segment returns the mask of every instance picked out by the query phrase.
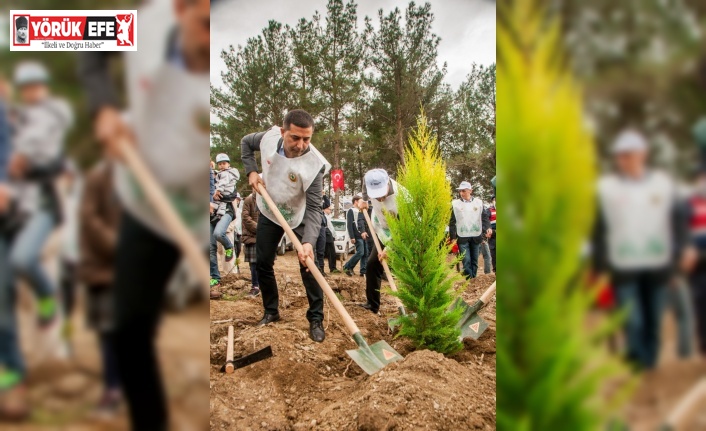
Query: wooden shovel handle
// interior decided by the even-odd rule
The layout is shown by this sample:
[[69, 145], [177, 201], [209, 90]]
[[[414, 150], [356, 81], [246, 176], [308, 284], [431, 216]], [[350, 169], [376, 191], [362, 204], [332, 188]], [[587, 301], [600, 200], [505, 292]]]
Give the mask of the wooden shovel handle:
[[696, 412], [699, 406], [703, 406], [703, 403], [706, 402], [706, 378], [703, 378], [685, 395], [673, 409], [666, 421], [665, 425], [669, 427], [669, 429], [680, 430], [684, 426], [686, 421]]
[[494, 283], [484, 292], [480, 298], [480, 300], [484, 303], [482, 304], [487, 304], [492, 296], [495, 292], [496, 288], [496, 282], [492, 282]]
[[[367, 223], [370, 229], [372, 238], [373, 238], [378, 254], [382, 253], [382, 249], [378, 238], [374, 228], [367, 210], [362, 210]], [[381, 260], [384, 269], [389, 283], [391, 288], [395, 292], [397, 292], [397, 288], [386, 260]]]
[[210, 270], [208, 262], [198, 243], [179, 216], [167, 198], [166, 193], [154, 177], [130, 142], [124, 139], [119, 142], [120, 151], [126, 164], [135, 177], [166, 228], [172, 233], [179, 247], [196, 273], [199, 280], [203, 281], [205, 289], [209, 289], [208, 282]]
[[[314, 261], [309, 257], [306, 258], [306, 266], [313, 275], [333, 306], [344, 322], [351, 335], [358, 333], [359, 329], [342, 304], [326, 280], [320, 272]], [[280, 225], [291, 240], [295, 248], [299, 253], [303, 253], [303, 247], [291, 228], [280, 212], [268, 193], [265, 187], [261, 187], [258, 183], [256, 190], [264, 199]]]
[[234, 352], [234, 328], [232, 325], [228, 327], [228, 337], [227, 341], [226, 364], [225, 369], [226, 373], [232, 373], [234, 370], [233, 360]]

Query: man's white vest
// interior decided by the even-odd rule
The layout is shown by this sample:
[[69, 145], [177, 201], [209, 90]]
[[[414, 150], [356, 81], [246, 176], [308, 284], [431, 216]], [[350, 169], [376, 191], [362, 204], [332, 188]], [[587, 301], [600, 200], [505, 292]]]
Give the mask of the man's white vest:
[[477, 198], [472, 198], [471, 202], [465, 202], [460, 199], [456, 199], [452, 201], [452, 205], [456, 221], [457, 231], [457, 235], [462, 238], [477, 237], [481, 235], [482, 231], [482, 219], [483, 205], [481, 200]]
[[669, 263], [672, 250], [671, 214], [674, 202], [674, 185], [666, 174], [659, 172], [650, 172], [642, 181], [633, 181], [614, 175], [606, 176], [599, 181], [598, 189], [601, 207], [606, 223], [606, 234], [608, 249], [608, 260], [613, 267], [620, 270], [631, 270], [661, 268]]
[[[261, 162], [263, 174], [263, 178], [267, 191], [288, 224], [293, 229], [300, 225], [303, 220], [306, 209], [306, 192], [323, 167], [325, 176], [332, 167], [319, 151], [310, 143], [309, 151], [300, 157], [291, 158], [278, 154], [277, 147], [282, 135], [280, 127], [274, 125], [263, 137], [260, 144]], [[273, 213], [261, 195], [257, 194], [256, 202], [261, 213], [270, 220], [279, 225]]]
[[386, 198], [383, 202], [373, 200], [372, 219], [373, 227], [382, 244], [385, 245], [391, 240], [391, 233], [383, 211], [387, 211], [391, 217], [396, 217], [398, 213], [397, 206], [397, 199], [399, 195], [404, 189], [399, 186], [394, 180], [390, 179], [394, 194]]
[[[137, 33], [141, 35], [139, 51], [125, 53], [127, 82], [129, 98], [129, 120], [137, 138], [137, 149], [152, 173], [164, 189], [169, 199], [182, 218], [200, 240], [207, 244], [209, 237], [209, 214], [203, 207], [207, 178], [204, 174], [209, 158], [209, 76], [208, 72], [195, 74], [168, 62], [166, 55], [169, 33], [176, 26], [170, 1], [158, 0], [140, 10]], [[116, 188], [126, 210], [160, 236], [171, 240], [171, 232], [164, 227], [157, 214], [128, 169], [117, 163], [115, 171]]]

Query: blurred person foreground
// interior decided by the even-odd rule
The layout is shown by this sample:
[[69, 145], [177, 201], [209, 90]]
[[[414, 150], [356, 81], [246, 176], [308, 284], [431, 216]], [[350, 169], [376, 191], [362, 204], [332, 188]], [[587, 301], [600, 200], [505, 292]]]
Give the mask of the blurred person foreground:
[[[166, 222], [126, 163], [119, 146], [128, 141], [158, 183], [157, 189], [200, 243], [196, 255], [206, 260], [208, 214], [204, 209], [208, 132], [209, 2], [205, 0], [159, 0], [140, 8], [140, 51], [120, 54], [88, 52], [78, 56], [78, 74], [66, 82], [52, 75], [52, 67], [60, 64], [49, 59], [16, 61], [11, 81], [0, 79], [0, 308], [0, 428], [15, 421], [14, 429], [132, 429], [137, 430], [206, 429], [208, 420], [207, 341], [203, 335], [208, 332], [206, 290], [179, 249], [180, 235]], [[84, 151], [102, 156], [85, 174], [70, 159], [92, 160]], [[79, 135], [70, 129], [76, 122], [83, 124], [92, 121], [94, 137]], [[127, 98], [120, 95], [111, 73], [123, 69]], [[100, 151], [77, 145], [68, 138], [78, 136], [84, 141], [94, 138]], [[70, 102], [52, 94], [55, 88], [70, 89]], [[86, 95], [87, 109], [82, 104], [74, 95]], [[112, 66], [112, 57], [124, 64], [119, 70]], [[164, 308], [183, 313], [161, 316]]]

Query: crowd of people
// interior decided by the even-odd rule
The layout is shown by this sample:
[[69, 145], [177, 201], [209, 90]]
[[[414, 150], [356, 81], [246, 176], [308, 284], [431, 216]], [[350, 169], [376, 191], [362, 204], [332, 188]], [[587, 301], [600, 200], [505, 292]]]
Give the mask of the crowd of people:
[[[334, 244], [338, 236], [332, 222], [333, 212], [330, 198], [323, 193], [323, 178], [332, 166], [311, 143], [315, 120], [305, 111], [296, 108], [286, 114], [282, 127], [275, 126], [266, 131], [248, 135], [241, 140], [241, 155], [249, 185], [253, 191], [242, 203], [242, 238], [236, 234], [236, 242], [245, 244], [245, 261], [249, 262], [252, 283], [250, 296], [262, 295], [264, 314], [259, 324], [265, 325], [279, 320], [279, 299], [274, 267], [278, 247], [284, 232], [273, 210], [258, 192], [260, 187], [265, 189], [301, 243], [303, 249], [297, 252], [300, 264], [300, 272], [309, 303], [307, 318], [310, 323], [310, 339], [321, 343], [325, 337], [323, 326], [323, 292], [306, 265], [306, 259], [311, 258], [324, 276], [326, 259], [331, 274], [339, 273]], [[375, 314], [379, 313], [381, 281], [385, 278], [382, 262], [387, 258], [386, 247], [390, 246], [391, 234], [386, 218], [397, 215], [397, 199], [405, 193], [404, 187], [397, 183], [384, 169], [371, 169], [364, 176], [365, 193], [353, 196], [351, 207], [344, 213], [349, 242], [356, 252], [342, 265], [342, 272], [353, 278], [355, 268], [359, 265], [359, 275], [365, 278], [366, 302], [359, 305]], [[449, 240], [462, 256], [462, 272], [467, 280], [478, 275], [479, 254], [484, 256], [484, 273], [495, 271], [496, 208], [494, 194], [489, 205], [485, 206], [482, 200], [474, 196], [470, 182], [464, 181], [456, 188], [459, 198], [450, 202], [452, 213], [449, 223]], [[239, 203], [235, 182], [240, 176], [232, 171], [228, 154], [218, 154], [216, 160], [219, 170], [211, 172], [211, 299], [218, 299], [222, 296], [217, 251], [218, 243], [222, 244], [226, 261], [234, 245], [222, 235], [227, 225], [236, 222], [230, 215], [236, 213]], [[380, 239], [380, 251], [375, 247], [374, 236]], [[256, 152], [260, 152], [261, 173], [256, 158]], [[372, 226], [368, 225], [364, 212], [368, 213]]]

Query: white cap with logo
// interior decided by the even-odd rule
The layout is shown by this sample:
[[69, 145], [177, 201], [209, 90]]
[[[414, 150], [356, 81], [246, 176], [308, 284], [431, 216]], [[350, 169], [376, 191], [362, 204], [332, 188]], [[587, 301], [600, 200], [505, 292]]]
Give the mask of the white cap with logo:
[[457, 189], [458, 190], [464, 190], [468, 189], [472, 190], [472, 188], [471, 184], [467, 181], [462, 181]]
[[229, 162], [230, 162], [229, 156], [228, 155], [224, 153], [221, 153], [216, 156], [216, 163], [219, 163], [224, 161]]
[[388, 194], [389, 176], [385, 170], [381, 169], [374, 169], [366, 172], [364, 179], [368, 195], [370, 199], [380, 198]]

